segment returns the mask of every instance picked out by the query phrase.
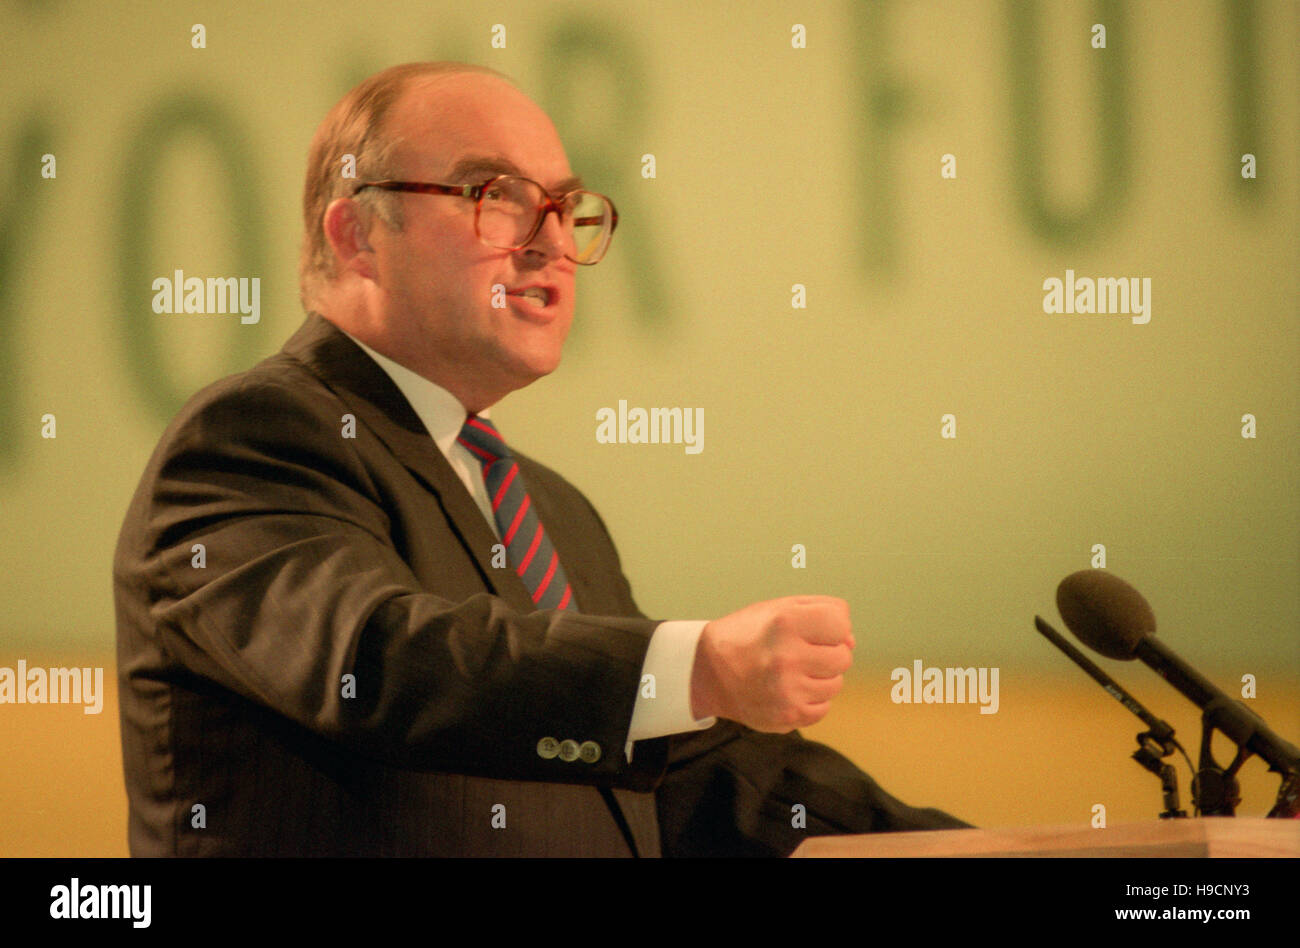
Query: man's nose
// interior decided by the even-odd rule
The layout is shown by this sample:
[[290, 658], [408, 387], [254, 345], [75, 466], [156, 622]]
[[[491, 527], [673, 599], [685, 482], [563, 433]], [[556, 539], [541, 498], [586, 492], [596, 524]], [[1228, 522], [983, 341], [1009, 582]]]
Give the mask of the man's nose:
[[543, 254], [549, 259], [553, 259], [576, 254], [576, 249], [570, 227], [566, 228], [562, 220], [560, 211], [553, 207], [546, 210], [538, 231], [531, 242], [523, 248], [525, 252], [530, 251]]

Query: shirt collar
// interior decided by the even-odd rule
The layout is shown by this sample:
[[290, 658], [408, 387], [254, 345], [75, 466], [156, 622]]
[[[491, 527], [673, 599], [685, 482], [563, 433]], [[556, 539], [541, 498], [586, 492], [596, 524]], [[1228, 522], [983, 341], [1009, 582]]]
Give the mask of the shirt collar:
[[[377, 352], [355, 337], [343, 331], [386, 372], [408, 401], [445, 457], [451, 452], [469, 414], [457, 397], [444, 388]], [[490, 408], [478, 413], [479, 417], [490, 418]]]

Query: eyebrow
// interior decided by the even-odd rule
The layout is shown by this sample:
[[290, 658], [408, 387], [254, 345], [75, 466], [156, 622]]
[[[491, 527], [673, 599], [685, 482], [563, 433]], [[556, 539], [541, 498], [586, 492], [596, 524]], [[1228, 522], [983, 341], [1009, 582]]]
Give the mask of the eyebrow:
[[[513, 162], [501, 156], [488, 156], [472, 155], [461, 159], [454, 166], [449, 177], [449, 183], [464, 183], [486, 175], [490, 177], [502, 174], [508, 174], [520, 177], [527, 177]], [[573, 176], [558, 182], [551, 193], [558, 195], [584, 188], [581, 177]]]

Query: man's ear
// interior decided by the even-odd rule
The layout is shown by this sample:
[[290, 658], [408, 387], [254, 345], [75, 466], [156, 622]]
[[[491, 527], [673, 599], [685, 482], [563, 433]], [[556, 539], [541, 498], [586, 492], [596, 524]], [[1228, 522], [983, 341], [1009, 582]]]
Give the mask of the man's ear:
[[324, 234], [336, 257], [338, 275], [350, 270], [363, 277], [373, 280], [378, 277], [374, 251], [369, 240], [369, 231], [375, 220], [375, 215], [366, 211], [354, 200], [347, 198], [336, 198], [327, 208], [323, 217]]

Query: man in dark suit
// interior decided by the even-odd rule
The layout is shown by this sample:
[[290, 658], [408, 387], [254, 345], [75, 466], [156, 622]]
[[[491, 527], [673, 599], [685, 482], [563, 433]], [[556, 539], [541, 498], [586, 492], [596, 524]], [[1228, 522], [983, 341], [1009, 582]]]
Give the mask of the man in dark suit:
[[580, 188], [549, 119], [507, 80], [488, 70], [449, 64], [414, 64], [385, 71], [359, 85], [330, 112], [313, 141], [304, 196], [303, 298], [310, 315], [278, 355], [196, 394], [163, 434], [125, 518], [114, 563], [123, 741], [133, 855], [658, 855], [788, 853], [806, 834], [961, 826], [947, 814], [903, 806], [838, 754], [788, 732], [822, 718], [841, 684], [854, 644], [845, 602], [820, 595], [761, 602], [713, 622], [651, 622], [636, 607], [609, 534], [590, 503], [560, 476], [508, 447], [487, 416], [491, 404], [556, 368], [572, 317], [576, 265], [598, 262], [617, 223], [612, 202]]

